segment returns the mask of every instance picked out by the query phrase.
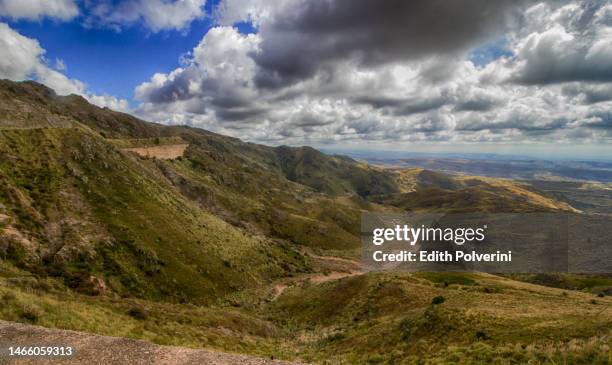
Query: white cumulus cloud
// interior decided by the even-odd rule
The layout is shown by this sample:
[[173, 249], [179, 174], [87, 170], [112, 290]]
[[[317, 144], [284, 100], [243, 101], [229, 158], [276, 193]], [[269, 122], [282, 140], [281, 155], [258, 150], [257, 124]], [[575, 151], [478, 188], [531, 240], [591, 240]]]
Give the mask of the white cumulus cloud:
[[116, 2], [108, 0], [98, 1], [91, 1], [87, 0], [86, 4], [89, 14], [86, 20], [86, 25], [93, 26], [104, 26], [112, 28], [119, 31], [124, 27], [137, 23], [141, 23], [153, 32], [158, 32], [164, 30], [180, 30], [184, 29], [190, 25], [192, 21], [205, 16], [204, 9], [206, 0], [123, 0]]
[[[384, 6], [373, 6], [366, 1], [314, 0], [255, 1], [223, 0], [217, 12], [218, 26], [210, 30], [179, 67], [170, 72], [155, 74], [135, 89], [141, 115], [163, 123], [193, 125], [251, 140], [276, 144], [375, 143], [473, 143], [488, 142], [531, 143], [535, 142], [576, 143], [609, 142], [612, 136], [612, 6], [605, 1], [525, 2], [458, 1], [447, 9], [448, 2], [435, 0], [393, 1]], [[251, 22], [256, 30], [255, 34], [243, 34], [231, 25], [242, 21]], [[493, 55], [480, 62], [471, 57], [477, 52]], [[449, 34], [446, 24], [452, 24], [454, 34]], [[421, 18], [420, 12], [436, 18]]]
[[8, 17], [15, 20], [21, 19], [34, 20], [39, 20], [45, 17], [66, 21], [75, 18], [79, 13], [79, 8], [74, 0], [0, 0], [0, 16]]
[[123, 111], [129, 111], [129, 103], [125, 100], [106, 95], [96, 95], [87, 91], [86, 85], [80, 81], [69, 77], [47, 65], [44, 55], [45, 51], [36, 40], [24, 36], [15, 31], [7, 23], [0, 23], [0, 49], [5, 50], [0, 60], [0, 78], [5, 78], [16, 81], [31, 79], [35, 80], [51, 88], [59, 95], [75, 94], [84, 96], [93, 103], [101, 106]]

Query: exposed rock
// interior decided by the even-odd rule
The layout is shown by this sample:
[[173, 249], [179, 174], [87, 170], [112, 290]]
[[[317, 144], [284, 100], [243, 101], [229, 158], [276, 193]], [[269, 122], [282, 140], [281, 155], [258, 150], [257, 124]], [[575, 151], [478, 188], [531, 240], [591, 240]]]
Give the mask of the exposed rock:
[[88, 281], [91, 286], [91, 291], [92, 295], [103, 295], [107, 293], [108, 289], [106, 284], [104, 280], [95, 276], [90, 276]]
[[[73, 356], [61, 358], [55, 357], [28, 357], [18, 360], [19, 364], [134, 364], [156, 364], [161, 365], [182, 364], [239, 365], [300, 364], [304, 363], [287, 362], [250, 356], [226, 353], [215, 351], [169, 346], [161, 346], [138, 340], [94, 335], [81, 332], [53, 329], [4, 321], [0, 321], [0, 345], [10, 344], [16, 346], [46, 345], [51, 346], [71, 346], [74, 352]], [[1, 362], [5, 353], [0, 355]]]

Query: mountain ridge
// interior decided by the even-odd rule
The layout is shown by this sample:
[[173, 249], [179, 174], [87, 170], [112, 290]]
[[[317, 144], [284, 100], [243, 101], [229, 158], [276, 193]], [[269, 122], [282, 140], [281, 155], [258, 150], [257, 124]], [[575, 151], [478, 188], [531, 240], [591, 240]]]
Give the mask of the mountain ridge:
[[[546, 212], [573, 211], [573, 207], [522, 182], [474, 176], [454, 176], [416, 168], [384, 169], [342, 156], [329, 156], [310, 147], [264, 146], [186, 126], [164, 126], [91, 105], [79, 96], [59, 97], [49, 89], [33, 82], [18, 83], [0, 80], [0, 313], [2, 319], [115, 336], [144, 339], [158, 344], [208, 348], [290, 360], [299, 358], [315, 362], [362, 363], [409, 362], [427, 356], [428, 362], [508, 359], [517, 362], [546, 358], [586, 363], [604, 358], [611, 315], [598, 311], [610, 298], [594, 299], [590, 290], [605, 290], [612, 282], [605, 278], [572, 278], [566, 285], [580, 284], [585, 291], [572, 292], [522, 283], [497, 276], [472, 273], [366, 273], [353, 267], [360, 254], [360, 219], [362, 212]], [[159, 158], [133, 149], [173, 146], [187, 146], [175, 156]], [[532, 329], [548, 340], [529, 344]], [[547, 313], [552, 300], [563, 313]], [[531, 310], [515, 312], [517, 305]], [[543, 277], [524, 279], [545, 282]], [[513, 324], [517, 330], [505, 332]]]

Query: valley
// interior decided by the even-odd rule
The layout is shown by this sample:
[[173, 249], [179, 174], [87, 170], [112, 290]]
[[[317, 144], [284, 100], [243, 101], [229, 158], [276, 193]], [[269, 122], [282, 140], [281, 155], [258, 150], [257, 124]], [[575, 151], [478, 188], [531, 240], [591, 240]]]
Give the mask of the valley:
[[[611, 277], [574, 274], [555, 277], [520, 275], [502, 276], [478, 273], [373, 273], [360, 266], [360, 221], [362, 212], [486, 212], [495, 213], [564, 212], [573, 214], [608, 213], [607, 185], [599, 183], [585, 189], [585, 182], [557, 182], [445, 173], [417, 166], [379, 167], [344, 156], [328, 155], [310, 147], [264, 146], [186, 126], [163, 126], [89, 104], [78, 96], [61, 97], [39, 83], [0, 80], [0, 320], [126, 339], [131, 352], [137, 339], [147, 341], [147, 346], [179, 346], [185, 349], [151, 347], [151, 351], [181, 352], [194, 361], [209, 355], [188, 348], [238, 353], [260, 358], [313, 363], [493, 363], [608, 363], [612, 338]], [[118, 341], [91, 336], [88, 343]]]

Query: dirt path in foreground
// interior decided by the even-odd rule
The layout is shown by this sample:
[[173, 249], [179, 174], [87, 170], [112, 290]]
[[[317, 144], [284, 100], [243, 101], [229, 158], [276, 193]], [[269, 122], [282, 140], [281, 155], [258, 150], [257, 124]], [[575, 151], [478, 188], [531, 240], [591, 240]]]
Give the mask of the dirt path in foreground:
[[[159, 346], [140, 340], [103, 336], [80, 332], [66, 330], [52, 329], [36, 326], [10, 322], [0, 321], [0, 364], [102, 364], [107, 365], [122, 364], [150, 365], [192, 364], [223, 365], [279, 365], [302, 364], [220, 352], [169, 346]], [[31, 346], [29, 345], [46, 346], [72, 346], [75, 350], [74, 357], [54, 358], [33, 357], [16, 359], [8, 358], [8, 346]]]

